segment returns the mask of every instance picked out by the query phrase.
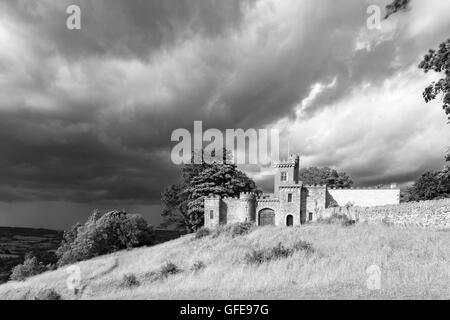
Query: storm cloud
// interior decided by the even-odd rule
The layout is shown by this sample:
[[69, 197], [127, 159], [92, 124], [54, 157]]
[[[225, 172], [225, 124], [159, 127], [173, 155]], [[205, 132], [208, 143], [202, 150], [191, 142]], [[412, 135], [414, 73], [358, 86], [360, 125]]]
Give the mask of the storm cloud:
[[[80, 203], [109, 202], [143, 204], [159, 204], [160, 193], [167, 185], [176, 181], [179, 168], [170, 163], [171, 132], [178, 128], [192, 129], [194, 120], [203, 120], [203, 128], [253, 128], [278, 127], [282, 132], [282, 144], [303, 155], [302, 164], [334, 166], [351, 174], [357, 184], [366, 185], [395, 182], [408, 183], [424, 170], [442, 166], [445, 147], [449, 142], [446, 120], [438, 103], [425, 105], [420, 92], [436, 75], [424, 75], [416, 67], [424, 53], [447, 38], [450, 31], [447, 14], [450, 4], [439, 1], [412, 1], [408, 12], [398, 13], [383, 21], [381, 30], [369, 30], [366, 24], [368, 6], [374, 4], [384, 8], [388, 1], [360, 1], [306, 0], [302, 1], [242, 0], [223, 1], [203, 0], [151, 1], [75, 1], [81, 8], [81, 30], [68, 30], [66, 9], [73, 1], [26, 1], [1, 0], [0, 5], [0, 180], [0, 201], [12, 202], [35, 201], [63, 201]], [[249, 173], [262, 185], [270, 189], [270, 177], [257, 171]]]

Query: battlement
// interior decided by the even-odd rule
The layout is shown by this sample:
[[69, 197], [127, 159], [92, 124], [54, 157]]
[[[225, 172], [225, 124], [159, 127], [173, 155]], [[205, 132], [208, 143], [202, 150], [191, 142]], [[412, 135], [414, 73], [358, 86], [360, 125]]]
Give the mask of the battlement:
[[291, 155], [288, 159], [284, 160], [275, 161], [273, 164], [274, 167], [294, 167], [299, 164], [300, 156], [298, 155]]
[[296, 166], [296, 162], [293, 160], [284, 160], [280, 161], [275, 161], [273, 165], [275, 167], [294, 167]]
[[239, 197], [235, 197], [231, 196], [232, 197], [226, 196], [221, 199], [226, 200], [240, 200], [240, 198]]
[[255, 198], [256, 197], [256, 193], [252, 192], [241, 192], [239, 198], [242, 200], [250, 200]]
[[327, 185], [325, 184], [314, 184], [312, 185], [304, 185], [304, 187], [309, 188], [327, 188]]
[[329, 187], [330, 190], [399, 190], [400, 188], [396, 186], [393, 186], [389, 187], [355, 187], [343, 188]]
[[266, 203], [271, 202], [275, 203], [276, 202], [280, 202], [280, 200], [275, 198], [257, 198], [258, 203], [259, 202], [263, 202]]
[[281, 185], [280, 184], [279, 189], [296, 189], [304, 187], [302, 183], [297, 183], [299, 184], [295, 184]]

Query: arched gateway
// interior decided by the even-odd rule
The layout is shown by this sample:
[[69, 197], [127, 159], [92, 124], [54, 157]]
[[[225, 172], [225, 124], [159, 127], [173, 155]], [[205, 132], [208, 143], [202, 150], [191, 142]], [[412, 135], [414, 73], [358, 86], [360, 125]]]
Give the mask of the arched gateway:
[[259, 226], [275, 225], [275, 214], [274, 210], [268, 208], [266, 209], [262, 209], [259, 213], [258, 218], [259, 216]]

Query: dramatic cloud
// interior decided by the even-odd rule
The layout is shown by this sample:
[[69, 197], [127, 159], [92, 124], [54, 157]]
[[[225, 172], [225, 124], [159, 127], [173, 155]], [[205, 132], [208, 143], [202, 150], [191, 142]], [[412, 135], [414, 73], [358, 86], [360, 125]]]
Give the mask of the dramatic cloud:
[[[358, 184], [367, 185], [393, 182], [408, 183], [424, 170], [442, 166], [445, 146], [449, 144], [445, 116], [437, 104], [425, 105], [420, 92], [435, 76], [421, 74], [416, 67], [424, 53], [448, 37], [450, 29], [447, 14], [450, 9], [450, 1], [412, 1], [408, 12], [396, 14], [383, 21], [381, 30], [369, 30], [366, 25], [368, 5], [378, 4], [382, 9], [389, 1], [275, 0], [215, 1], [209, 0], [149, 1], [99, 0], [81, 1], [82, 30], [66, 29], [66, 9], [73, 1], [32, 1], [2, 0], [0, 4], [0, 197], [0, 201], [61, 201], [82, 203], [159, 204], [159, 195], [163, 188], [177, 179], [178, 168], [170, 163], [170, 133], [177, 128], [192, 128], [194, 120], [203, 120], [204, 128], [262, 128], [273, 125], [283, 130], [282, 143], [303, 154], [302, 164], [335, 166], [350, 173]], [[248, 171], [262, 185], [270, 189], [270, 178], [266, 172]]]

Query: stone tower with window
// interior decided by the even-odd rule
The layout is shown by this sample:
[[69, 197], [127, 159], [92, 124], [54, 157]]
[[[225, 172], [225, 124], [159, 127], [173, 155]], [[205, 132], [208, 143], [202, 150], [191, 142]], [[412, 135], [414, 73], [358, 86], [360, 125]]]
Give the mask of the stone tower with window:
[[287, 160], [274, 163], [274, 166], [277, 170], [276, 174], [274, 178], [274, 195], [277, 196], [280, 190], [280, 187], [299, 184], [299, 163], [300, 159], [299, 155], [294, 155], [296, 156], [291, 155]]
[[205, 199], [204, 206], [205, 213], [204, 218], [204, 225], [210, 228], [222, 225], [241, 222], [251, 222], [261, 226], [269, 225], [288, 226], [296, 226], [316, 220], [321, 212], [326, 209], [331, 201], [340, 206], [344, 206], [350, 202], [362, 206], [372, 206], [399, 203], [399, 188], [379, 189], [330, 189], [325, 185], [304, 185], [299, 178], [299, 169], [300, 157], [292, 154], [288, 159], [275, 163], [276, 173], [274, 177], [274, 194], [265, 194], [259, 197], [252, 193], [241, 193], [239, 197], [233, 198], [223, 198], [213, 195]]

